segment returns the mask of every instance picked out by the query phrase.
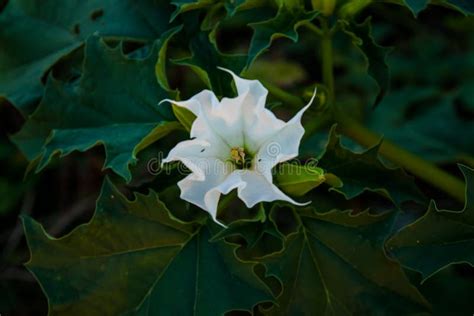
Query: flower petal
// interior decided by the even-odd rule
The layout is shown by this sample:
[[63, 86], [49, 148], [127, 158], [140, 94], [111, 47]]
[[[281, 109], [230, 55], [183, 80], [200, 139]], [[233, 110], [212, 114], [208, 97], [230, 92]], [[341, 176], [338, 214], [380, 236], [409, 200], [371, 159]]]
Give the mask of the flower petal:
[[242, 181], [235, 186], [238, 188], [238, 197], [250, 208], [260, 202], [271, 202], [277, 200], [286, 201], [300, 206], [309, 204], [311, 202], [301, 203], [295, 201], [286, 195], [277, 187], [263, 175], [256, 171], [252, 170], [237, 170], [232, 173], [238, 175]]
[[206, 176], [206, 172], [210, 166], [216, 164], [215, 160], [219, 160], [223, 165], [228, 156], [227, 150], [220, 149], [218, 144], [211, 144], [207, 141], [198, 139], [193, 139], [180, 142], [171, 150], [166, 158], [162, 162], [162, 164], [174, 161], [180, 161], [192, 172], [193, 179], [203, 181]]
[[222, 194], [226, 194], [236, 187], [235, 184], [240, 184], [235, 182], [237, 179], [231, 177], [233, 168], [232, 164], [224, 164], [215, 160], [214, 164], [210, 161], [208, 169], [204, 171], [205, 176], [204, 179], [196, 179], [193, 174], [189, 175], [184, 179], [178, 182], [181, 192], [181, 198], [201, 208], [209, 213], [215, 222], [219, 223], [216, 218], [217, 214], [217, 208], [221, 193]]
[[252, 153], [256, 153], [258, 149], [266, 139], [285, 126], [285, 122], [279, 119], [269, 110], [265, 108], [265, 102], [269, 91], [257, 80], [249, 80], [241, 78], [231, 71], [227, 69], [219, 67], [219, 69], [227, 72], [232, 75], [234, 81], [241, 101], [241, 116], [243, 121], [241, 126], [243, 137], [243, 146]]
[[316, 94], [316, 89], [313, 96], [308, 104], [304, 107], [289, 121], [277, 132], [266, 140], [260, 148], [255, 158], [255, 169], [257, 170], [266, 177], [271, 177], [271, 169], [277, 164], [289, 160], [298, 156], [300, 143], [305, 131], [301, 123], [301, 118], [304, 113], [312, 103]]
[[191, 111], [194, 115], [198, 116], [200, 113], [202, 108], [211, 108], [218, 104], [219, 101], [213, 92], [209, 90], [204, 90], [187, 100], [182, 101], [178, 101], [167, 99], [160, 101], [160, 104], [164, 102], [169, 102], [181, 107], [185, 108]]

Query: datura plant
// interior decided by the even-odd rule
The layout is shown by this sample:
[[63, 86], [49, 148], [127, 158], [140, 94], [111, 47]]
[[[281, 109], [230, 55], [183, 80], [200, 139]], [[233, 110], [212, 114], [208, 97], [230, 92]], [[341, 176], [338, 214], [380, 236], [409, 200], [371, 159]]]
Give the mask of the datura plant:
[[205, 90], [186, 101], [170, 101], [188, 110], [196, 116], [191, 128], [190, 135], [192, 139], [181, 142], [174, 147], [163, 161], [164, 163], [179, 160], [193, 172], [178, 183], [181, 193], [181, 198], [200, 207], [208, 212], [216, 220], [218, 202], [221, 194], [227, 194], [236, 189], [239, 197], [249, 209], [260, 202], [271, 202], [277, 200], [286, 201], [296, 205], [304, 205], [294, 201], [273, 184], [272, 170], [277, 164], [297, 157], [300, 142], [305, 130], [301, 123], [301, 116], [314, 100], [314, 94], [308, 105], [304, 106], [287, 124], [279, 119], [269, 110], [264, 107], [268, 91], [258, 80], [247, 80], [240, 78], [229, 70], [235, 82], [238, 96], [234, 98], [223, 98], [220, 102], [212, 91]]
[[[471, 315], [474, 311], [474, 120], [473, 5], [468, 1], [298, 0], [92, 1], [0, 0], [0, 107], [13, 112], [25, 122], [8, 137], [28, 161], [25, 178], [39, 177], [42, 199], [65, 200], [40, 181], [69, 161], [79, 161], [77, 172], [87, 187], [89, 174], [82, 170], [94, 156], [94, 173], [102, 184], [91, 220], [83, 224], [77, 210], [57, 213], [57, 202], [41, 206], [25, 201], [20, 217], [30, 256], [8, 256], [9, 263], [22, 257], [21, 269], [39, 285], [50, 315]], [[0, 300], [0, 315], [26, 314], [29, 303], [5, 306]], [[64, 189], [75, 190], [70, 179]], [[52, 209], [44, 216], [37, 210]]]

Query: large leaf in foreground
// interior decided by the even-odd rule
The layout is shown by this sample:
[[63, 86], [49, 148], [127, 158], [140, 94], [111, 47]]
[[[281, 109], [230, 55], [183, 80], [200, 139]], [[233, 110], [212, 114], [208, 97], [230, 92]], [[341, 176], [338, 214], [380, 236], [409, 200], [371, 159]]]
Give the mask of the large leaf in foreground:
[[48, 69], [63, 56], [69, 53], [80, 46], [87, 37], [95, 33], [101, 36], [137, 38], [142, 39], [154, 39], [167, 29], [170, 10], [167, 5], [157, 6], [153, 0], [140, 1], [139, 4], [132, 0], [53, 1], [11, 0], [0, 14], [0, 100], [4, 97], [26, 114], [31, 113], [36, 102], [40, 99], [43, 89], [41, 82], [41, 78]]
[[332, 189], [343, 193], [349, 199], [353, 198], [367, 190], [381, 193], [390, 198], [398, 207], [402, 202], [412, 200], [423, 202], [424, 197], [415, 184], [414, 179], [408, 175], [401, 169], [394, 169], [388, 168], [378, 159], [378, 152], [380, 144], [362, 153], [356, 153], [347, 149], [342, 146], [340, 137], [336, 135], [334, 127], [330, 134], [328, 143], [325, 152], [321, 158], [318, 167], [322, 168], [327, 172], [332, 173], [339, 177], [343, 182], [343, 186], [338, 188]]
[[234, 255], [234, 247], [224, 242], [208, 243], [211, 236], [207, 227], [200, 227], [196, 224], [185, 224], [174, 219], [166, 207], [153, 192], [148, 195], [137, 194], [134, 201], [129, 201], [106, 179], [92, 222], [77, 227], [71, 234], [59, 239], [53, 239], [45, 233], [40, 224], [28, 217], [23, 218], [26, 235], [31, 252], [31, 260], [26, 264], [41, 284], [48, 297], [51, 315], [117, 315], [121, 314], [140, 315], [174, 314], [185, 315], [219, 315], [231, 309], [249, 310], [256, 303], [272, 299], [266, 287], [253, 273], [253, 264], [240, 262]]
[[388, 249], [405, 265], [422, 273], [424, 280], [428, 278], [441, 269], [452, 263], [457, 263], [466, 262], [474, 266], [474, 170], [460, 164], [460, 168], [464, 175], [466, 180], [466, 203], [463, 211], [439, 210], [434, 202], [432, 202], [426, 214], [418, 220], [404, 228], [388, 241]]
[[391, 213], [375, 217], [365, 212], [355, 216], [347, 212], [335, 211], [319, 215], [307, 209], [300, 212], [301, 224], [298, 232], [290, 234], [284, 250], [264, 259], [268, 274], [274, 275], [282, 282], [283, 290], [278, 299], [278, 305], [269, 314], [276, 315], [403, 315], [427, 310], [427, 303], [415, 287], [411, 285], [398, 263], [387, 258], [383, 249], [383, 244], [390, 230], [394, 217]]
[[50, 77], [46, 89], [45, 95], [40, 105], [21, 130], [14, 138], [15, 142], [31, 161], [39, 155], [38, 171], [46, 166], [53, 155], [59, 153], [63, 156], [75, 150], [85, 151], [98, 144], [104, 144], [106, 153], [105, 167], [110, 168], [125, 179], [130, 180], [129, 164], [135, 163], [138, 150], [167, 133], [179, 124], [169, 122], [174, 119], [167, 105], [158, 107], [158, 101], [168, 97], [168, 92], [158, 85], [154, 70], [159, 51], [164, 50], [169, 37], [175, 33], [176, 29], [164, 34], [161, 40], [156, 42], [148, 57], [144, 59], [133, 59], [123, 55], [120, 45], [112, 49], [97, 37], [92, 37], [87, 41], [84, 71], [79, 83], [65, 83]]

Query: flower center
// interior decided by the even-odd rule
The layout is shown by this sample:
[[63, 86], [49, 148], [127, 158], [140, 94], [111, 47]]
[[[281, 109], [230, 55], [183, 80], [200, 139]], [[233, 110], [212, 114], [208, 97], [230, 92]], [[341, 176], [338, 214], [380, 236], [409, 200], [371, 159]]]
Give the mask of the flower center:
[[230, 151], [230, 158], [231, 160], [235, 165], [238, 169], [245, 169], [250, 168], [252, 160], [252, 157], [246, 153], [245, 149], [242, 147], [232, 147]]

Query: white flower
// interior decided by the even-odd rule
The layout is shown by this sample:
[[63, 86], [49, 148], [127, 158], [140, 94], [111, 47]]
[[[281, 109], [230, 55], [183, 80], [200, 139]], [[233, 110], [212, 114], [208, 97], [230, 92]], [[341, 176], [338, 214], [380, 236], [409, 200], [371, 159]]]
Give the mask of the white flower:
[[221, 194], [227, 194], [235, 188], [239, 198], [250, 208], [259, 202], [281, 200], [290, 202], [297, 205], [306, 205], [294, 201], [273, 184], [271, 169], [279, 163], [296, 157], [304, 129], [301, 123], [301, 117], [314, 98], [289, 121], [285, 122], [279, 119], [269, 110], [264, 107], [268, 92], [259, 81], [242, 79], [227, 69], [220, 68], [233, 76], [239, 96], [232, 98], [223, 98], [220, 102], [212, 91], [205, 90], [185, 101], [164, 100], [189, 110], [197, 116], [192, 125], [190, 134], [191, 139], [178, 143], [162, 162], [181, 161], [192, 173], [178, 183], [181, 191], [181, 198], [200, 207], [209, 213], [216, 222], [218, 202]]

